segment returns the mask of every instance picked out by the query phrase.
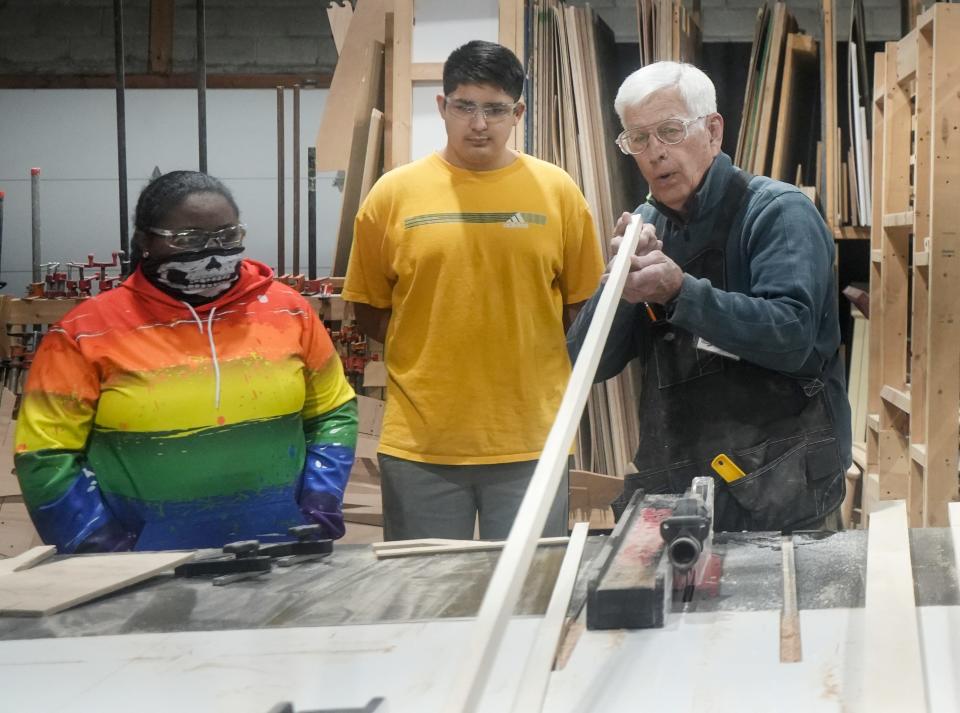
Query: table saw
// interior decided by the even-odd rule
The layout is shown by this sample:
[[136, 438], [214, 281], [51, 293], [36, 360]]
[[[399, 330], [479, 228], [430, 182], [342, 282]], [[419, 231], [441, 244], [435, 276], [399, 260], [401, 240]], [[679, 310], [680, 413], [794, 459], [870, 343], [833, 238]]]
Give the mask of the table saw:
[[[474, 552], [377, 560], [369, 546], [345, 545], [325, 559], [274, 571], [262, 578], [213, 588], [208, 580], [162, 576], [97, 601], [51, 616], [32, 619], [0, 617], [0, 709], [13, 712], [210, 711], [266, 713], [279, 702], [290, 701], [296, 710], [362, 709], [370, 700], [381, 696], [389, 713], [439, 711], [499, 552]], [[797, 590], [803, 645], [802, 662], [781, 665], [778, 654], [782, 599], [780, 533], [716, 534], [711, 555], [719, 565], [716, 581], [696, 587], [688, 603], [674, 597], [662, 629], [587, 631], [583, 603], [606, 537], [589, 537], [569, 610], [579, 618], [566, 634], [557, 668], [551, 677], [543, 710], [558, 713], [597, 711], [853, 711], [861, 695], [867, 531], [831, 533], [799, 533], [794, 536]], [[960, 711], [960, 598], [950, 529], [910, 530], [910, 546], [930, 711]], [[529, 649], [564, 553], [562, 547], [540, 547], [495, 664], [482, 711], [508, 711]]]

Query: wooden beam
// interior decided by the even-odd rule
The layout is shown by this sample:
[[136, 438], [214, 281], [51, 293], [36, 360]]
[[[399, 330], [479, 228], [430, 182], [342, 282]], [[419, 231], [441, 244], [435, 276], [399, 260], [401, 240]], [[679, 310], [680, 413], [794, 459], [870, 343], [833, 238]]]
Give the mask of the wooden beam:
[[[207, 89], [249, 89], [266, 88], [273, 89], [277, 86], [291, 86], [299, 83], [302, 87], [329, 88], [333, 73], [327, 72], [297, 74], [207, 74]], [[115, 89], [116, 83], [114, 74], [0, 74], [0, 89]], [[192, 74], [127, 74], [125, 78], [126, 89], [191, 89], [196, 87], [196, 76]]]
[[386, 98], [392, 105], [392, 114], [390, 124], [391, 141], [390, 164], [385, 166], [386, 171], [411, 161], [412, 107], [412, 30], [414, 19], [413, 0], [394, 0], [392, 56], [393, 69], [392, 74], [392, 97]]
[[865, 604], [865, 634], [863, 646], [863, 710], [873, 712], [928, 711], [921, 649], [910, 550], [906, 503], [900, 500], [882, 504], [871, 513], [868, 537]]
[[443, 67], [444, 63], [440, 62], [436, 63], [418, 62], [411, 64], [410, 76], [412, 82], [442, 82], [443, 76]]
[[472, 713], [478, 708], [506, 626], [515, 606], [531, 563], [535, 547], [568, 460], [570, 446], [574, 439], [625, 282], [630, 262], [638, 241], [639, 219], [634, 218], [630, 223], [603, 290], [553, 424], [502, 553], [484, 596], [473, 631], [450, 689], [443, 711]]
[[175, 5], [174, 0], [150, 0], [149, 55], [149, 72], [154, 73], [169, 74], [172, 70]]
[[826, 176], [824, 191], [824, 205], [828, 227], [832, 229], [840, 225], [839, 214], [839, 182], [836, 167], [839, 162], [836, 135], [837, 127], [836, 56], [836, 44], [833, 20], [834, 12], [834, 0], [822, 0], [824, 77], [823, 82], [824, 105], [823, 109], [824, 123], [823, 128]]

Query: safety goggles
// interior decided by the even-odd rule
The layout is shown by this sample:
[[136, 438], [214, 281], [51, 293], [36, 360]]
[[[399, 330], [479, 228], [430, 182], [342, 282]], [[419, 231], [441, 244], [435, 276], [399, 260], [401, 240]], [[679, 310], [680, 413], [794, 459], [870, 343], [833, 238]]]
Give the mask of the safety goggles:
[[637, 128], [624, 130], [616, 139], [616, 143], [624, 154], [633, 155], [638, 155], [644, 152], [649, 145], [651, 136], [655, 136], [662, 144], [673, 145], [681, 143], [688, 136], [688, 126], [704, 118], [709, 115], [702, 115], [692, 119], [684, 120], [677, 118], [668, 119], [657, 124], [651, 132], [650, 127]]
[[148, 228], [144, 231], [164, 239], [169, 247], [178, 251], [196, 251], [206, 249], [212, 245], [227, 249], [241, 246], [246, 233], [246, 226], [242, 224], [227, 225], [215, 231], [207, 231], [199, 229], [190, 229], [178, 231], [156, 228]]
[[470, 122], [477, 116], [482, 117], [486, 123], [493, 124], [502, 122], [515, 114], [519, 103], [498, 103], [478, 104], [445, 97], [445, 106], [451, 115], [460, 120]]

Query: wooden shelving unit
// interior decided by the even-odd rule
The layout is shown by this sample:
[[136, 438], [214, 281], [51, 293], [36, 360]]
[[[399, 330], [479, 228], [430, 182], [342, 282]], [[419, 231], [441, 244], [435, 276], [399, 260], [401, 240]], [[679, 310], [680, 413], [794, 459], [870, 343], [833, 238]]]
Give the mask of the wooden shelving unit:
[[960, 56], [955, 50], [960, 37], [960, 8], [937, 3], [918, 18], [916, 27], [900, 41], [886, 43], [884, 52], [876, 54], [873, 117], [874, 200], [871, 239], [871, 314], [867, 454], [867, 476], [863, 507], [867, 513], [875, 500], [906, 498], [911, 526], [948, 526], [947, 504], [958, 496], [958, 433], [960, 406], [960, 306], [954, 292], [960, 276], [960, 206], [957, 190], [960, 180]]

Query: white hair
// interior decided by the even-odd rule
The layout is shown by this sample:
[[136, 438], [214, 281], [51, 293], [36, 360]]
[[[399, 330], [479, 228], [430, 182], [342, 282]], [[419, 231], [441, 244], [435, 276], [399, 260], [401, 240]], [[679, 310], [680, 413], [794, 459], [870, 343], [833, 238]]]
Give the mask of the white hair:
[[619, 88], [614, 104], [615, 109], [623, 125], [624, 114], [627, 109], [642, 103], [655, 92], [673, 87], [678, 88], [691, 116], [702, 116], [717, 112], [716, 92], [713, 82], [699, 69], [691, 64], [668, 61], [661, 61], [643, 67], [630, 74]]

